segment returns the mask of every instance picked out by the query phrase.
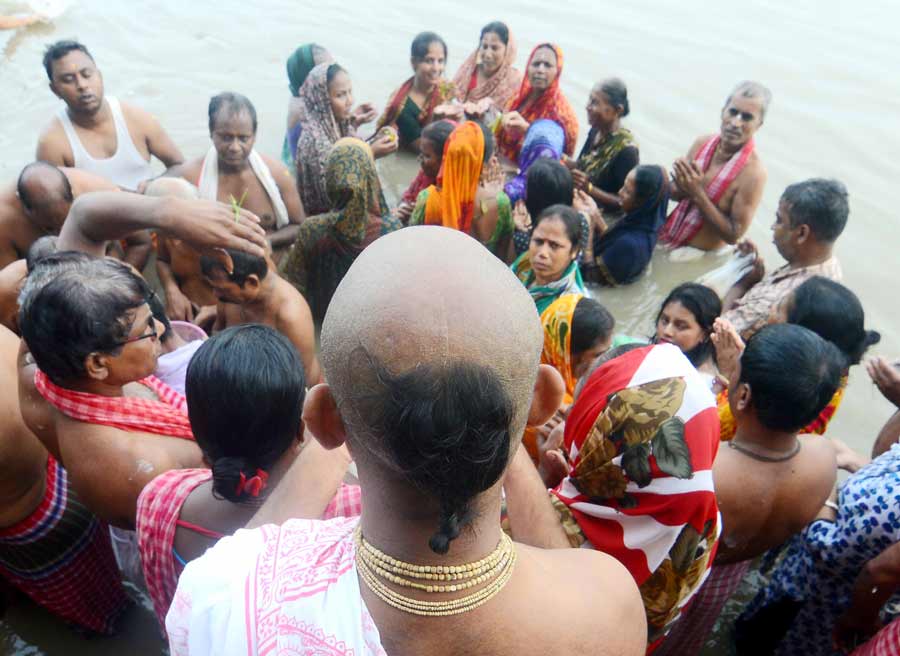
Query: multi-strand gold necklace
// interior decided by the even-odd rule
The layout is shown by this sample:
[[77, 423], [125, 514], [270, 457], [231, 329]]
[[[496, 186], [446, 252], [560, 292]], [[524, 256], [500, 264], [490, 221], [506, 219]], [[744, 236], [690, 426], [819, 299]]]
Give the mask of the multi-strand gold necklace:
[[[499, 593], [511, 577], [516, 557], [516, 552], [511, 539], [504, 532], [494, 552], [474, 563], [458, 565], [418, 565], [398, 560], [378, 550], [362, 536], [361, 528], [357, 527], [355, 535], [357, 565], [360, 576], [373, 593], [390, 606], [412, 614], [426, 616], [444, 616], [460, 614], [481, 606]], [[445, 601], [425, 601], [408, 597], [390, 588], [382, 579], [395, 585], [419, 590], [431, 594], [443, 594], [460, 592], [488, 582], [485, 587], [465, 596]]]

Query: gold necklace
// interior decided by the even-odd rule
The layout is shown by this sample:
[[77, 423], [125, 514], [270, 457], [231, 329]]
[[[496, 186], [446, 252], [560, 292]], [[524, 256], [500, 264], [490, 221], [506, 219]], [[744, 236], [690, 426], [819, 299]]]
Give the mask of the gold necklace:
[[[357, 527], [355, 538], [357, 548], [356, 557], [360, 577], [373, 593], [388, 605], [408, 613], [423, 616], [445, 616], [459, 614], [470, 611], [484, 604], [499, 593], [511, 577], [516, 557], [516, 552], [511, 539], [503, 533], [498, 547], [491, 554], [475, 563], [450, 566], [426, 566], [407, 563], [394, 559], [380, 551], [362, 537], [361, 528]], [[487, 586], [475, 592], [453, 600], [432, 602], [410, 598], [386, 586], [379, 578], [383, 578], [397, 585], [419, 589], [428, 593], [449, 593], [461, 591], [488, 581], [496, 573], [496, 578]], [[401, 573], [406, 576], [421, 574], [427, 580], [457, 580], [468, 578], [465, 582], [445, 586], [422, 584], [395, 575]], [[462, 575], [452, 579], [436, 577]]]

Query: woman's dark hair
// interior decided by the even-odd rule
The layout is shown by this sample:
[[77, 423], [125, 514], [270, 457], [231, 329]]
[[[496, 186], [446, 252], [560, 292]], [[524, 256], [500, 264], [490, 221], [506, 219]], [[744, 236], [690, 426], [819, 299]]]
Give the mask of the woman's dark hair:
[[636, 206], [640, 207], [650, 199], [653, 195], [660, 195], [660, 184], [667, 184], [662, 168], [657, 165], [640, 165], [635, 168], [635, 184]]
[[611, 106], [622, 108], [621, 116], [624, 117], [630, 113], [630, 107], [625, 82], [618, 78], [610, 78], [600, 83], [600, 90], [607, 98]]
[[865, 329], [865, 317], [863, 308], [857, 296], [850, 290], [839, 283], [820, 276], [813, 276], [795, 289], [792, 293], [787, 314], [787, 322], [805, 327], [836, 346], [844, 355], [847, 361], [847, 367], [858, 364], [869, 347], [880, 342], [881, 337], [878, 332]]
[[250, 480], [259, 469], [267, 473], [300, 435], [302, 406], [305, 398], [305, 376], [302, 363], [293, 344], [275, 329], [258, 324], [246, 324], [229, 328], [213, 336], [198, 349], [188, 365], [185, 384], [190, 423], [198, 445], [212, 468], [214, 495], [232, 502], [246, 501], [252, 498], [245, 493], [237, 494], [241, 474]]
[[599, 341], [604, 341], [610, 338], [615, 326], [615, 320], [611, 314], [602, 304], [595, 300], [585, 296], [578, 301], [573, 314], [571, 328], [571, 352], [573, 356], [591, 348]]
[[326, 71], [326, 85], [330, 87], [331, 83], [338, 73], [342, 72], [347, 73], [346, 69], [336, 63], [332, 63], [334, 64], [329, 65]]
[[92, 353], [118, 354], [133, 325], [134, 315], [133, 311], [147, 302], [150, 290], [145, 281], [126, 265], [110, 258], [102, 258], [83, 263], [72, 269], [60, 274], [41, 288], [28, 295], [20, 309], [19, 324], [24, 338], [38, 366], [55, 384], [62, 385], [86, 375], [85, 359]]
[[665, 307], [674, 302], [678, 302], [690, 312], [707, 336], [705, 340], [689, 351], [684, 354], [694, 366], [698, 367], [711, 358], [715, 360], [715, 349], [712, 341], [708, 337], [712, 332], [715, 319], [719, 317], [722, 311], [721, 301], [716, 293], [711, 289], [701, 284], [688, 282], [680, 285], [673, 289], [660, 306], [660, 310], [656, 319], [657, 325]]
[[435, 147], [441, 158], [443, 157], [443, 153], [445, 142], [456, 127], [454, 123], [448, 120], [440, 120], [429, 124], [422, 130], [421, 138], [426, 139], [434, 143]]
[[574, 185], [571, 173], [567, 167], [560, 162], [549, 158], [540, 158], [529, 167], [526, 176], [526, 193], [525, 204], [530, 216], [536, 217], [549, 206], [559, 204], [572, 205], [574, 197]]
[[749, 384], [751, 392], [751, 403], [760, 422], [769, 429], [783, 431], [797, 431], [815, 419], [828, 404], [839, 387], [843, 368], [844, 357], [835, 346], [804, 327], [790, 324], [778, 324], [765, 327], [750, 338], [740, 360], [741, 370], [738, 382]]
[[484, 139], [484, 148], [483, 163], [487, 163], [493, 154], [494, 150], [494, 135], [491, 129], [481, 121], [476, 121], [476, 122], [482, 131]]
[[371, 425], [374, 433], [384, 445], [385, 455], [400, 474], [424, 494], [438, 502], [440, 513], [439, 527], [429, 541], [430, 549], [439, 554], [447, 553], [451, 542], [473, 518], [472, 500], [495, 484], [507, 466], [510, 455], [511, 425], [515, 417], [514, 405], [495, 371], [486, 366], [460, 361], [438, 368], [428, 365], [420, 365], [404, 373], [394, 375], [365, 353], [378, 382], [365, 386], [378, 391], [354, 400], [362, 415], [375, 418]]
[[559, 218], [564, 224], [567, 236], [573, 245], [573, 253], [580, 250], [585, 246], [586, 237], [583, 233], [583, 223], [580, 214], [570, 206], [561, 204], [556, 204], [545, 209], [539, 214], [534, 222], [535, 229], [541, 221], [552, 217]]
[[498, 21], [493, 21], [484, 26], [481, 31], [479, 39], [479, 43], [487, 33], [493, 33], [497, 35], [504, 45], [508, 45], [509, 39], [509, 29], [505, 23]]
[[218, 116], [221, 111], [227, 110], [229, 117], [243, 112], [247, 112], [251, 120], [254, 135], [257, 130], [257, 116], [255, 108], [251, 101], [244, 95], [232, 92], [223, 92], [211, 98], [208, 107], [208, 120], [210, 133], [212, 133]]
[[420, 61], [424, 59], [427, 55], [429, 47], [434, 42], [440, 43], [443, 49], [445, 60], [447, 56], [447, 46], [444, 40], [436, 33], [430, 31], [426, 31], [418, 34], [411, 43], [411, 56], [413, 60]]

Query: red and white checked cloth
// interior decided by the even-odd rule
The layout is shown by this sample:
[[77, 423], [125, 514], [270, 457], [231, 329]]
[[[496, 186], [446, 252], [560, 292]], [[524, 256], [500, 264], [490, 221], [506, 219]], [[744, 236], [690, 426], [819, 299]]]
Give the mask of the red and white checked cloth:
[[900, 656], [900, 617], [887, 625], [883, 628], [869, 641], [857, 649], [853, 651], [851, 656]]
[[[676, 207], [669, 216], [665, 224], [660, 228], [659, 241], [673, 249], [687, 245], [697, 235], [703, 224], [703, 217], [701, 211], [689, 198], [684, 198]], [[743, 169], [753, 152], [755, 145], [751, 138], [741, 150], [734, 154], [707, 186], [705, 191], [713, 205], [717, 205], [726, 190]], [[703, 144], [693, 160], [704, 173], [708, 170], [721, 137], [716, 135]]]
[[43, 398], [67, 416], [82, 422], [109, 426], [127, 431], [140, 431], [192, 440], [194, 439], [187, 413], [186, 398], [153, 375], [137, 381], [152, 390], [159, 400], [130, 397], [109, 397], [65, 389], [55, 384], [41, 371], [37, 368], [34, 380], [36, 388]]

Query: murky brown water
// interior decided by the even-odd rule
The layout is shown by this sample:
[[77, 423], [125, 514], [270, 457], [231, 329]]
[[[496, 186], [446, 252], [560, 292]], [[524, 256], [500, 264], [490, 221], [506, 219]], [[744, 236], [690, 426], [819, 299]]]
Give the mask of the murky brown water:
[[[207, 150], [206, 107], [210, 95], [228, 89], [246, 93], [257, 105], [260, 127], [257, 148], [274, 156], [280, 152], [288, 93], [283, 61], [297, 45], [312, 40], [326, 45], [352, 74], [357, 101], [372, 100], [382, 107], [390, 91], [409, 75], [408, 45], [420, 29], [435, 29], [448, 41], [451, 73], [475, 45], [480, 26], [496, 17], [507, 21], [518, 38], [520, 67], [534, 43], [556, 40], [566, 52], [562, 85], [575, 107], [583, 106], [592, 82], [613, 74], [623, 78], [629, 86], [632, 114], [626, 122], [639, 138], [643, 162], [669, 164], [701, 133], [715, 130], [722, 100], [737, 81], [753, 77], [771, 86], [775, 100], [756, 142], [770, 173], [765, 197], [750, 233], [772, 264], [778, 262], [769, 231], [779, 195], [788, 183], [812, 176], [838, 176], [851, 190], [851, 219], [838, 247], [847, 283], [863, 299], [870, 326], [882, 332], [884, 342], [875, 352], [900, 356], [900, 326], [896, 304], [898, 219], [893, 201], [900, 175], [897, 118], [900, 114], [900, 54], [894, 29], [900, 10], [895, 0], [869, 0], [863, 3], [762, 1], [730, 4], [692, 0], [664, 3], [640, 0], [615, 5], [576, 0], [563, 3], [497, 0], [486, 10], [474, 0], [427, 4], [412, 0], [321, 2], [273, 0], [262, 2], [157, 0], [154, 4], [80, 0], [53, 24], [0, 37], [0, 181], [12, 180], [33, 155], [38, 133], [59, 104], [48, 90], [40, 61], [44, 43], [61, 38], [78, 38], [90, 47], [106, 79], [106, 91], [154, 112], [188, 157]], [[53, 619], [27, 605], [17, 605], [0, 624], [0, 652], [15, 654], [158, 654], [154, 620], [148, 612], [132, 611], [120, 639], [82, 641]], [[621, 331], [646, 335], [663, 294], [677, 283], [695, 278], [718, 263], [713, 259], [677, 266], [657, 255], [648, 276], [630, 287], [597, 294], [617, 318]], [[866, 451], [890, 409], [858, 367], [831, 432]], [[416, 171], [412, 158], [395, 158], [381, 166], [386, 188], [395, 194]], [[0, 0], [0, 11], [13, 11], [22, 5]]]

